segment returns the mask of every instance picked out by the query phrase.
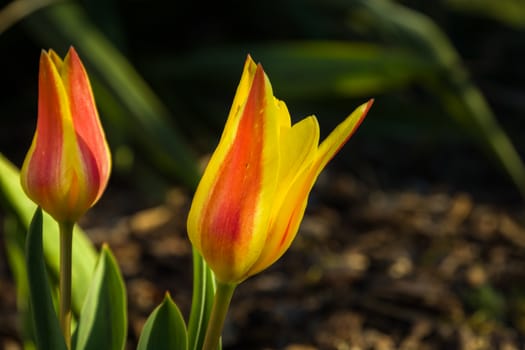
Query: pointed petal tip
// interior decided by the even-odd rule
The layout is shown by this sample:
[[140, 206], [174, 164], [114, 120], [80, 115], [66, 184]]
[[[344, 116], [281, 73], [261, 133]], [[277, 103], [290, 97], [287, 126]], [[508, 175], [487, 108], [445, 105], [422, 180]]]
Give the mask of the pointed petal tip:
[[255, 66], [256, 64], [251, 55], [251, 54], [248, 53], [245, 60], [245, 66]]
[[261, 63], [257, 63], [256, 74], [256, 75], [259, 74], [263, 76], [264, 76], [264, 71], [263, 67]]
[[367, 102], [366, 107], [364, 112], [365, 114], [368, 113], [368, 112], [373, 104], [374, 104], [375, 100], [376, 99], [372, 98]]
[[69, 56], [73, 57], [76, 60], [80, 60], [79, 56], [76, 50], [73, 46], [70, 46], [66, 55], [66, 59]]
[[352, 132], [349, 136], [350, 137], [352, 136], [355, 131], [361, 124], [367, 115], [372, 106], [374, 102], [374, 98], [372, 98], [365, 103], [359, 106], [354, 112], [360, 111], [361, 113], [356, 122]]
[[265, 84], [265, 73], [261, 64], [259, 63], [258, 63], [254, 74], [252, 84], [252, 88], [255, 86], [262, 88], [264, 88]]
[[259, 62], [256, 63], [253, 59], [250, 53], [248, 53], [245, 62], [245, 70], [247, 66], [248, 67], [249, 67], [251, 71], [256, 71], [261, 70], [264, 74], [264, 69], [261, 63]]
[[42, 50], [46, 52], [46, 55], [52, 58], [57, 57], [59, 57], [55, 50], [54, 50], [50, 48], [46, 51], [44, 50]]
[[53, 65], [52, 60], [52, 56], [50, 55], [50, 51], [47, 51], [43, 49], [41, 51], [40, 58], [40, 62], [39, 60], [40, 66], [40, 70], [42, 73], [45, 69], [45, 71], [49, 71], [50, 67]]
[[365, 103], [366, 104], [361, 105], [362, 112], [360, 118], [360, 120], [358, 125], [358, 127], [367, 115], [373, 104], [375, 100], [376, 99], [372, 98]]
[[247, 54], [243, 69], [243, 75], [248, 74], [246, 75], [252, 76], [254, 75], [257, 67], [257, 65], [252, 58], [250, 54]]

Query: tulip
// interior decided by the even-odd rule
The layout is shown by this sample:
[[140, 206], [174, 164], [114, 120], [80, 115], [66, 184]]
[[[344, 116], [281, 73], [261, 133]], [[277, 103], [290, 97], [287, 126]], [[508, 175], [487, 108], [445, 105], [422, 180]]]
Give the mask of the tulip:
[[21, 170], [21, 184], [26, 194], [58, 222], [60, 235], [59, 308], [59, 321], [67, 349], [71, 349], [71, 278], [73, 225], [84, 213], [98, 201], [106, 187], [109, 177], [111, 165], [110, 153], [99, 118], [88, 76], [74, 48], [70, 49], [63, 61], [54, 51], [41, 51], [38, 90], [38, 115], [36, 131]]
[[309, 194], [319, 174], [360, 125], [372, 104], [373, 100], [360, 106], [351, 114], [319, 145], [319, 126], [315, 116], [310, 116], [293, 125], [285, 103], [275, 98], [269, 80], [260, 64], [256, 65], [248, 55], [240, 82], [220, 141], [207, 166], [194, 196], [187, 222], [188, 235], [195, 248], [199, 251], [214, 273], [218, 283], [225, 285], [235, 285], [268, 267], [283, 255], [295, 237], [304, 214]]
[[111, 162], [110, 154], [99, 118], [88, 76], [74, 48], [70, 49], [63, 62], [54, 51], [42, 51], [40, 58], [38, 106], [38, 117], [36, 131], [21, 170], [21, 183], [24, 190], [29, 197], [59, 222], [74, 222], [99, 200], [107, 184], [110, 172]]

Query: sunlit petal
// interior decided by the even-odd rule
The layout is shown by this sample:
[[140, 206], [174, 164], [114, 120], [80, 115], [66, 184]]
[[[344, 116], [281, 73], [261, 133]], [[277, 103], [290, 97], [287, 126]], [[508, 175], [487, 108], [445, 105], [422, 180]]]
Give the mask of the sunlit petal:
[[58, 221], [75, 221], [98, 200], [108, 181], [111, 161], [103, 130], [100, 123], [86, 72], [75, 51], [71, 48], [64, 62], [54, 51], [47, 52], [42, 51], [40, 59], [38, 112], [36, 131], [30, 148], [22, 166], [21, 175], [21, 183], [27, 195]]

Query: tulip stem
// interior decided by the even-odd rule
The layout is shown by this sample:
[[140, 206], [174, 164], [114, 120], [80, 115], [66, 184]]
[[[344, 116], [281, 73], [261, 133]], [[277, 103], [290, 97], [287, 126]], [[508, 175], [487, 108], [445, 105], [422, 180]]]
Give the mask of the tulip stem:
[[217, 282], [217, 287], [211, 312], [207, 328], [202, 350], [217, 350], [225, 319], [228, 311], [232, 296], [236, 287], [236, 284], [230, 284]]
[[72, 260], [72, 240], [74, 223], [68, 222], [59, 222], [60, 240], [60, 259], [59, 298], [59, 316], [60, 326], [63, 334], [67, 349], [71, 349], [71, 292]]

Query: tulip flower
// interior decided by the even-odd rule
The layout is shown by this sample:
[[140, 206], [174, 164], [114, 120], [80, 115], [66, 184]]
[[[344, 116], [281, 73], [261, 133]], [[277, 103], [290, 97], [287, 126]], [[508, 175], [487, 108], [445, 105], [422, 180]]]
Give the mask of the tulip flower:
[[60, 325], [67, 349], [71, 349], [71, 276], [73, 227], [76, 221], [91, 207], [98, 201], [106, 187], [109, 177], [111, 165], [110, 153], [99, 118], [88, 76], [75, 50], [71, 48], [63, 61], [54, 51], [41, 51], [38, 90], [38, 115], [36, 131], [21, 170], [21, 185], [28, 196], [58, 222], [60, 234], [59, 311]]
[[194, 196], [187, 222], [189, 238], [213, 271], [218, 283], [234, 285], [267, 268], [283, 255], [295, 237], [304, 214], [309, 194], [319, 174], [360, 125], [372, 104], [372, 100], [360, 106], [339, 125], [323, 142], [319, 144], [319, 126], [315, 116], [310, 116], [292, 125], [290, 115], [284, 102], [274, 98], [269, 80], [260, 64], [256, 65], [248, 55], [241, 79], [221, 139], [206, 168]]
[[108, 182], [111, 164], [110, 154], [99, 118], [88, 76], [75, 50], [71, 47], [63, 62], [54, 51], [42, 52], [40, 58], [38, 106], [38, 117], [36, 130], [32, 143], [21, 170], [21, 183], [24, 190], [29, 197], [59, 222], [74, 222], [99, 200]]

